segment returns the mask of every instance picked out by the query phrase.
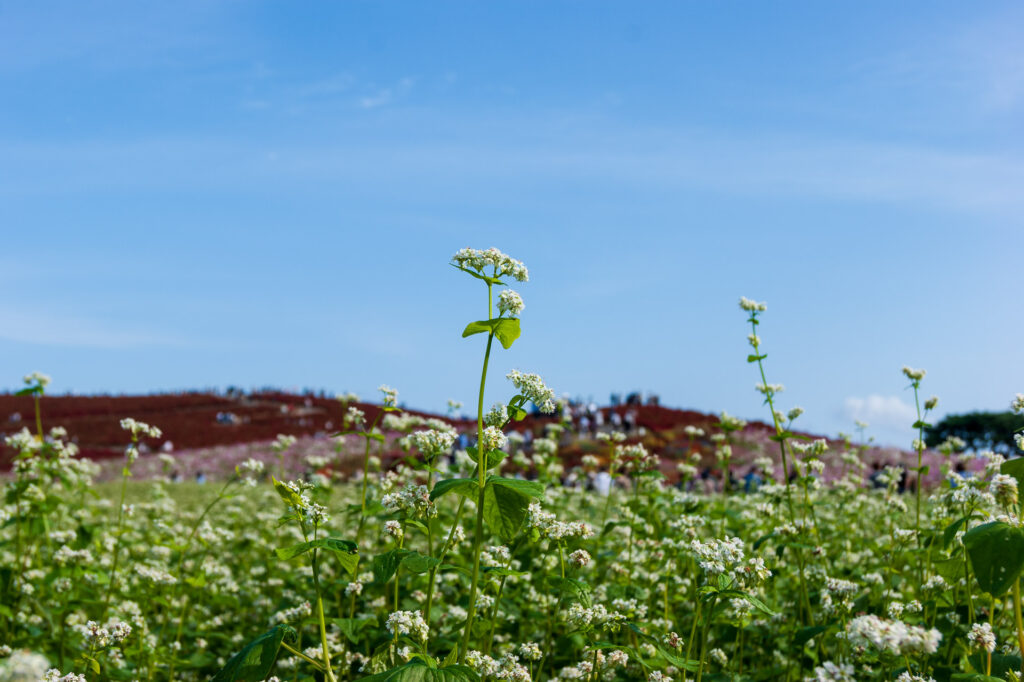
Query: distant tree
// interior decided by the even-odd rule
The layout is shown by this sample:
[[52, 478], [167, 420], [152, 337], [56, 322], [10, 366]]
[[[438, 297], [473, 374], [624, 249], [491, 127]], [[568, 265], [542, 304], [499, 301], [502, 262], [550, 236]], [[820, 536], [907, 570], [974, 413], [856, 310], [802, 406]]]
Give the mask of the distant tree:
[[1024, 427], [1024, 418], [1011, 412], [973, 412], [960, 415], [949, 415], [925, 431], [925, 440], [928, 447], [937, 447], [950, 436], [955, 436], [965, 441], [969, 450], [991, 450], [1007, 456], [1018, 454], [1014, 441], [1014, 433]]

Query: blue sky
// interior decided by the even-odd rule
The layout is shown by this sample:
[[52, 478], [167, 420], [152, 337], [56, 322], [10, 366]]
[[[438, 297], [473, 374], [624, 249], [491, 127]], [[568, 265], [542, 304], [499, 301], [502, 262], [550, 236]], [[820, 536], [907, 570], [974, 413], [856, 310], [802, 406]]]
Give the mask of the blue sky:
[[447, 397], [474, 403], [483, 341], [458, 337], [464, 324], [483, 315], [484, 288], [445, 264], [457, 248], [497, 246], [529, 265], [522, 339], [495, 357], [488, 402], [508, 397], [502, 374], [512, 367], [541, 373], [556, 390], [605, 402], [610, 391], [653, 390], [669, 405], [763, 417], [737, 302], [740, 294], [770, 303], [761, 329], [770, 381], [783, 383], [782, 406], [804, 406], [803, 427], [834, 434], [865, 418], [880, 441], [906, 444], [912, 420], [901, 365], [926, 367], [925, 391], [940, 396], [940, 412], [1003, 408], [1024, 386], [1020, 273], [1024, 240], [1024, 9], [1013, 3], [699, 3], [503, 2], [286, 3], [188, 2], [0, 3], [0, 384], [14, 388], [29, 370], [51, 373], [55, 392], [137, 392], [224, 385], [314, 387], [372, 395], [378, 383], [392, 384], [409, 406], [442, 411]]

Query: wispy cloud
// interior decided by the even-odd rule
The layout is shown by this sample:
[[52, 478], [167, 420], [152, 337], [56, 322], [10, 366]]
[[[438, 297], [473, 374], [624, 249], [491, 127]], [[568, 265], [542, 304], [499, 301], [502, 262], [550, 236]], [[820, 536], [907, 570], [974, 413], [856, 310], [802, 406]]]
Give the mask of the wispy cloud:
[[[444, 142], [364, 138], [344, 144], [300, 144], [278, 140], [151, 139], [42, 144], [0, 140], [0, 196], [33, 196], [85, 191], [149, 189], [180, 191], [191, 189], [300, 189], [334, 188], [339, 180], [389, 193], [403, 187], [412, 194], [436, 188], [486, 191], [516, 183], [570, 184], [578, 186], [669, 192], [691, 189], [712, 190], [726, 195], [801, 198], [896, 204], [932, 210], [953, 209], [969, 212], [994, 212], [1016, 219], [1024, 207], [1024, 159], [1011, 153], [989, 153], [798, 135], [754, 136], [705, 131], [619, 131], [592, 126], [565, 136], [561, 130], [546, 130], [540, 122], [528, 139], [521, 133], [535, 122], [529, 120], [482, 130], [454, 130]], [[393, 100], [394, 94], [367, 98], [363, 106], [374, 108]], [[278, 155], [272, 166], [262, 162], [271, 149]], [[411, 131], [423, 123], [410, 121]]]
[[892, 395], [888, 396], [873, 394], [866, 397], [849, 397], [844, 401], [843, 410], [843, 416], [850, 422], [857, 420], [868, 423], [870, 427], [869, 432], [881, 432], [886, 435], [890, 436], [894, 434], [908, 434], [912, 431], [911, 426], [916, 419], [916, 412], [914, 407], [903, 401], [900, 397]]
[[21, 343], [54, 346], [95, 348], [112, 350], [161, 346], [181, 346], [188, 345], [184, 338], [174, 334], [124, 326], [119, 323], [110, 323], [71, 316], [29, 312], [8, 307], [0, 309], [0, 339]]
[[371, 109], [387, 105], [392, 103], [408, 94], [412, 89], [414, 82], [412, 78], [406, 77], [398, 81], [395, 85], [378, 90], [370, 94], [362, 96], [358, 100], [359, 106], [365, 109]]

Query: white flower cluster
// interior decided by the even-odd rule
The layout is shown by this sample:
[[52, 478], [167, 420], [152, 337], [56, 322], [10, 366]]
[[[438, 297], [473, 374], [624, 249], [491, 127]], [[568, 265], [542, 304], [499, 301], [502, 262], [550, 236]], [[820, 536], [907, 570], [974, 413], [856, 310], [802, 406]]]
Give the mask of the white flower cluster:
[[900, 621], [887, 620], [874, 615], [864, 615], [853, 619], [847, 625], [845, 636], [853, 646], [865, 648], [870, 647], [900, 656], [935, 653], [939, 645], [942, 635], [938, 630], [909, 625]]
[[[612, 650], [606, 656], [603, 651], [597, 650], [594, 657], [589, 657], [573, 666], [562, 668], [559, 672], [558, 678], [567, 680], [618, 679], [614, 669], [624, 667], [629, 663], [629, 655], [621, 650]], [[671, 678], [663, 675], [660, 671], [654, 671], [648, 679], [663, 682], [671, 682]], [[597, 670], [595, 675], [594, 665], [596, 659]]]
[[159, 428], [131, 418], [125, 418], [120, 421], [120, 425], [122, 429], [130, 432], [135, 440], [141, 435], [147, 436], [153, 438], [158, 438], [162, 436], [162, 432]]
[[398, 391], [390, 386], [383, 384], [377, 388], [382, 394], [382, 403], [384, 407], [395, 407], [397, 403], [397, 399]]
[[1010, 507], [1016, 505], [1018, 501], [1018, 487], [1016, 479], [1009, 475], [1000, 473], [994, 475], [991, 480], [989, 486], [989, 491], [1000, 505], [1004, 507]]
[[410, 636], [421, 641], [426, 641], [429, 631], [420, 611], [397, 611], [389, 614], [386, 624], [386, 628], [394, 637], [403, 636]]
[[423, 431], [418, 431], [411, 434], [410, 439], [413, 445], [428, 459], [432, 459], [447, 453], [450, 451], [455, 441], [456, 433], [450, 429], [445, 430], [433, 429]]
[[557, 541], [561, 541], [576, 537], [583, 539], [592, 537], [596, 531], [588, 524], [580, 521], [566, 522], [558, 521], [553, 513], [544, 511], [539, 503], [534, 502], [529, 505], [527, 520], [527, 526], [538, 530], [543, 537]]
[[569, 555], [569, 562], [573, 567], [582, 568], [591, 562], [591, 556], [587, 551], [582, 549], [577, 549]]
[[502, 680], [509, 680], [513, 682], [530, 682], [531, 678], [528, 669], [518, 662], [518, 658], [514, 654], [508, 653], [496, 660], [489, 656], [478, 651], [472, 650], [466, 654], [466, 661], [481, 677]]
[[660, 469], [660, 457], [657, 455], [648, 451], [642, 443], [630, 445], [622, 445], [616, 446], [615, 459], [624, 463], [623, 470], [641, 473], [649, 471], [656, 471]]
[[507, 444], [508, 440], [507, 436], [496, 426], [487, 426], [483, 431], [483, 436], [480, 449], [483, 453], [489, 452], [495, 449], [504, 449]]
[[571, 605], [565, 615], [566, 621], [571, 625], [578, 628], [587, 626], [602, 627], [614, 630], [627, 619], [627, 616], [616, 611], [610, 611], [601, 604], [595, 604], [589, 608], [577, 602]]
[[404, 531], [400, 522], [396, 520], [387, 520], [384, 525], [384, 530], [385, 534], [400, 541], [404, 535]]
[[499, 428], [503, 427], [508, 420], [508, 411], [506, 405], [500, 402], [494, 404], [485, 416], [483, 420], [486, 425]]
[[806, 682], [856, 682], [855, 669], [851, 664], [826, 662], [822, 666], [815, 667], [813, 676], [805, 678]]
[[59, 669], [54, 668], [46, 671], [44, 677], [42, 678], [43, 682], [87, 682], [87, 678], [83, 675], [79, 675], [74, 673], [69, 673], [66, 675], [62, 675]]
[[1024, 412], [1024, 394], [1018, 393], [1015, 397], [1011, 402], [1011, 409], [1015, 414], [1019, 414]]
[[520, 295], [511, 289], [507, 289], [502, 291], [499, 296], [498, 309], [500, 314], [506, 314], [510, 317], [518, 317], [525, 307], [525, 305]]
[[297, 443], [297, 437], [293, 435], [282, 434], [278, 434], [274, 442], [271, 446], [272, 449], [275, 453], [280, 455], [289, 449]]
[[760, 383], [755, 385], [755, 389], [759, 392], [767, 396], [770, 396], [784, 391], [784, 384], [772, 384]]
[[167, 571], [159, 567], [145, 564], [135, 564], [135, 571], [140, 577], [155, 585], [169, 585], [177, 583], [177, 579]]
[[32, 372], [23, 378], [25, 384], [30, 386], [34, 385], [40, 388], [44, 388], [51, 383], [52, 380], [50, 376], [39, 372]]
[[972, 625], [971, 630], [967, 636], [968, 641], [975, 647], [986, 651], [990, 653], [994, 652], [996, 645], [996, 639], [990, 623], [976, 623]]
[[902, 373], [909, 379], [913, 381], [920, 381], [926, 376], [926, 370], [922, 369], [915, 369], [905, 365], [902, 368]]
[[538, 644], [533, 642], [522, 643], [518, 648], [518, 654], [524, 659], [532, 661], [536, 661], [541, 659], [543, 655]]
[[740, 298], [739, 305], [742, 310], [749, 312], [762, 312], [766, 311], [766, 303], [755, 301], [742, 296]]
[[313, 487], [312, 484], [302, 481], [290, 481], [283, 484], [295, 494], [297, 499], [295, 504], [289, 508], [298, 514], [306, 521], [319, 525], [325, 524], [330, 518], [326, 508], [322, 505], [312, 502], [310, 498], [304, 491]]
[[115, 618], [110, 618], [104, 627], [95, 621], [89, 621], [83, 625], [79, 624], [74, 628], [82, 635], [90, 648], [100, 649], [123, 642], [132, 632], [132, 626]]
[[406, 513], [411, 518], [425, 517], [430, 518], [437, 515], [436, 507], [429, 497], [429, 491], [426, 486], [408, 482], [401, 490], [384, 495], [381, 501], [384, 506], [391, 511], [398, 511]]
[[473, 249], [468, 247], [459, 250], [451, 259], [453, 263], [462, 268], [471, 269], [483, 274], [485, 269], [490, 267], [496, 276], [508, 275], [519, 281], [525, 282], [529, 280], [527, 268], [522, 262], [512, 258], [494, 247], [484, 250]]
[[534, 373], [523, 373], [517, 370], [512, 370], [505, 377], [510, 380], [520, 393], [536, 406], [542, 412], [548, 414], [555, 412], [555, 392], [547, 386], [539, 375]]
[[284, 609], [274, 614], [269, 621], [271, 625], [293, 622], [308, 617], [312, 614], [312, 606], [309, 601], [305, 601], [295, 606]]
[[351, 406], [347, 408], [343, 423], [349, 428], [354, 429], [364, 426], [366, 422], [365, 413], [357, 407]]

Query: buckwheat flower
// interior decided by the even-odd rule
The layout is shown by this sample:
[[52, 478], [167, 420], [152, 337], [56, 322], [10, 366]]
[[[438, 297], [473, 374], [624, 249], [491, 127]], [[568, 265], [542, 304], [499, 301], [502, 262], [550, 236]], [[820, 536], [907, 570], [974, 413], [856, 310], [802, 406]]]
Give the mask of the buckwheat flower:
[[348, 407], [344, 420], [345, 425], [353, 429], [364, 426], [366, 422], [365, 413], [361, 410], [355, 407]]
[[[485, 250], [479, 250], [465, 247], [454, 254], [451, 260], [454, 265], [465, 269], [474, 270], [483, 275], [510, 276], [518, 281], [525, 282], [529, 280], [527, 268], [522, 262], [512, 258], [496, 248], [492, 247]], [[490, 272], [484, 272], [489, 268]]]
[[523, 373], [517, 370], [512, 370], [505, 377], [510, 380], [520, 393], [536, 406], [541, 412], [549, 414], [555, 411], [555, 392], [547, 386], [539, 375], [534, 373]]
[[672, 682], [672, 678], [664, 673], [658, 670], [654, 670], [649, 673], [647, 678], [648, 682]]
[[928, 630], [924, 628], [910, 625], [897, 620], [886, 620], [874, 615], [864, 615], [853, 619], [847, 625], [845, 636], [853, 646], [866, 647], [870, 646], [900, 656], [925, 653], [930, 654], [935, 653], [942, 638], [941, 633], [935, 629]]
[[742, 310], [749, 312], [762, 312], [766, 311], [766, 303], [753, 301], [742, 296], [740, 298], [739, 305]]
[[755, 385], [755, 389], [766, 396], [775, 394], [784, 391], [784, 385], [780, 384], [772, 384], [760, 383]]
[[787, 416], [788, 421], [793, 421], [804, 413], [804, 409], [800, 407], [794, 407], [788, 411]]
[[1011, 402], [1011, 409], [1015, 414], [1019, 414], [1024, 412], [1024, 394], [1018, 393], [1015, 397]]
[[815, 668], [813, 677], [804, 678], [808, 682], [856, 682], [855, 670], [852, 665], [844, 663], [837, 664], [832, 662], [827, 662]]
[[484, 417], [484, 422], [487, 426], [491, 426], [499, 428], [503, 427], [508, 421], [508, 413], [506, 405], [502, 403], [495, 403], [490, 410]]
[[396, 520], [389, 520], [385, 522], [384, 529], [386, 534], [398, 540], [400, 540], [404, 535], [404, 531], [401, 525], [401, 523]]
[[571, 565], [577, 568], [581, 568], [587, 565], [591, 560], [589, 553], [582, 549], [578, 549], [570, 554], [569, 561]]
[[697, 438], [702, 437], [706, 434], [703, 429], [696, 427], [692, 425], [687, 425], [684, 429], [684, 433], [691, 438]]
[[896, 678], [896, 682], [935, 682], [934, 678], [913, 674], [908, 671], [904, 671]]
[[937, 396], [932, 396], [925, 401], [924, 406], [926, 410], [930, 410], [934, 409], [937, 405], [939, 400]]
[[1016, 445], [1019, 450], [1024, 450], [1024, 434], [1020, 433], [1014, 434], [1014, 440]]
[[396, 405], [398, 391], [386, 385], [383, 384], [377, 388], [382, 394], [382, 403], [384, 407], [395, 407]]
[[1004, 507], [1009, 507], [1017, 504], [1018, 500], [1018, 487], [1016, 479], [1011, 476], [999, 473], [993, 476], [989, 486], [989, 491], [1000, 505]]
[[914, 369], [908, 366], [902, 366], [902, 373], [909, 379], [913, 381], [920, 381], [926, 376], [926, 370], [922, 369]]
[[[741, 418], [730, 415], [724, 411], [720, 414], [719, 423], [721, 428], [727, 431], [735, 431], [742, 430], [747, 424], [747, 422]], [[781, 385], [777, 385], [779, 386], [778, 390], [781, 391], [782, 389]], [[721, 436], [724, 434], [713, 434], [716, 436]]]
[[994, 652], [996, 645], [996, 638], [989, 623], [975, 623], [966, 637], [973, 647], [984, 650], [990, 653]]
[[492, 426], [487, 426], [484, 430], [480, 449], [484, 452], [488, 452], [495, 449], [503, 449], [506, 445], [508, 440], [504, 433], [498, 427]]
[[721, 666], [723, 667], [727, 666], [728, 662], [728, 657], [722, 649], [718, 648], [713, 648], [709, 653], [709, 657]]
[[447, 453], [450, 451], [455, 441], [456, 433], [451, 428], [444, 430], [435, 429], [414, 432], [410, 437], [412, 443], [423, 454], [426, 459], [430, 460]]
[[498, 306], [499, 314], [506, 314], [510, 317], [518, 317], [525, 307], [525, 305], [520, 295], [515, 291], [508, 289], [501, 292], [499, 296]]
[[386, 624], [386, 628], [395, 637], [404, 635], [412, 637], [421, 641], [426, 641], [429, 631], [420, 611], [397, 611], [389, 614]]
[[49, 669], [42, 678], [43, 682], [87, 682], [87, 678], [83, 675], [79, 675], [74, 673], [70, 673], [62, 676], [60, 669]]
[[518, 648], [518, 653], [523, 659], [531, 661], [536, 661], [541, 659], [543, 655], [538, 644], [531, 642], [521, 644]]
[[125, 418], [120, 421], [120, 425], [122, 429], [130, 432], [134, 439], [137, 439], [140, 435], [155, 438], [161, 437], [162, 433], [159, 428], [131, 418]]
[[50, 376], [39, 372], [33, 372], [25, 376], [23, 380], [26, 385], [34, 385], [40, 388], [44, 388], [51, 383], [52, 380]]

